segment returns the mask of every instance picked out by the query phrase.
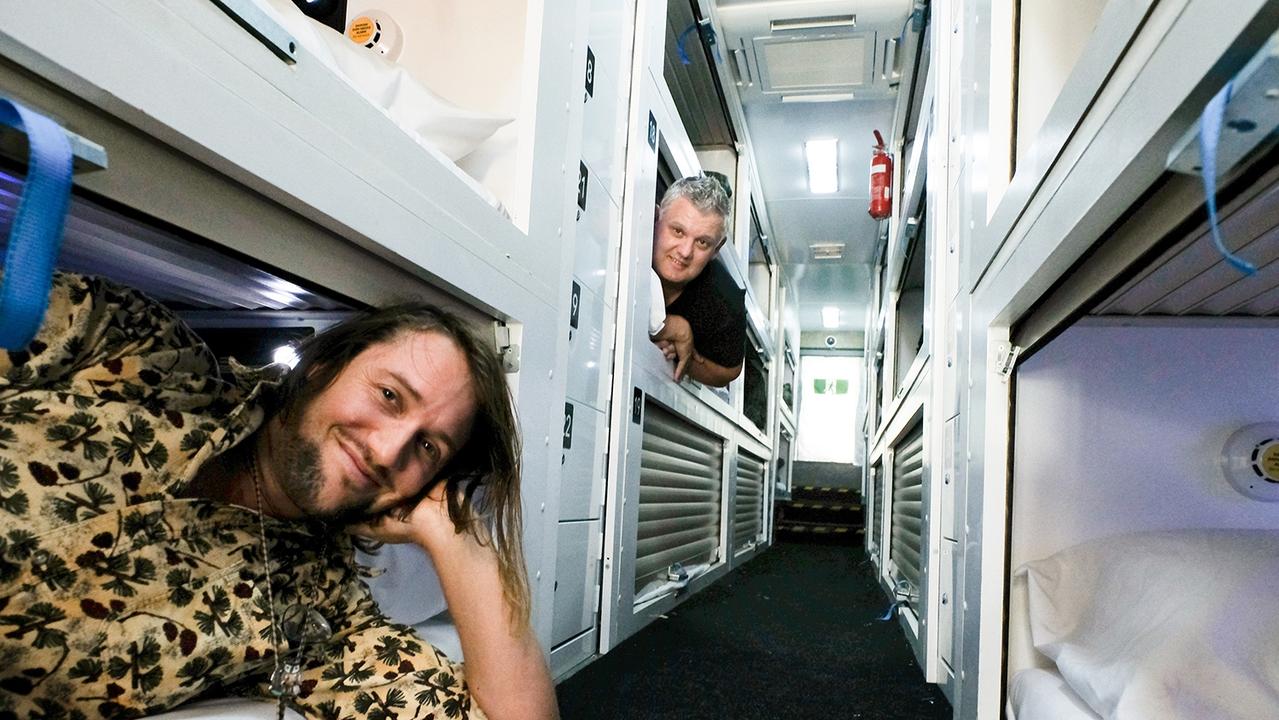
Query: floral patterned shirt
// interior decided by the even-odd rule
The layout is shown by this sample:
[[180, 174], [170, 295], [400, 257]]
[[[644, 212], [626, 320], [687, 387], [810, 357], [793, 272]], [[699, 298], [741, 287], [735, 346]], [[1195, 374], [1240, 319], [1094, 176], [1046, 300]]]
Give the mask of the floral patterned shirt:
[[[200, 696], [237, 695], [266, 698], [274, 660], [267, 581], [255, 511], [237, 505], [180, 497], [203, 463], [247, 437], [264, 421], [259, 399], [264, 383], [223, 380], [209, 350], [172, 312], [137, 292], [99, 279], [59, 274], [41, 332], [23, 351], [0, 352], [0, 718], [133, 718], [165, 710]], [[310, 718], [483, 718], [473, 705], [460, 668], [404, 626], [391, 623], [377, 608], [359, 574], [350, 537], [317, 524], [265, 519], [276, 611], [300, 600], [315, 606], [334, 628], [334, 638], [312, 654], [293, 708]]]

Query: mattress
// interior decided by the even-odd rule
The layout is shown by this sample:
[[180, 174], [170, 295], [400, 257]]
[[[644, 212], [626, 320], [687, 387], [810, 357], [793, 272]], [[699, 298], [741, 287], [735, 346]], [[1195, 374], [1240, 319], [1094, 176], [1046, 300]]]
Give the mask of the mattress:
[[1092, 712], [1088, 707], [1071, 689], [1056, 669], [1030, 668], [1016, 674], [1009, 686], [1006, 713], [1008, 720], [1099, 720], [1100, 716]]

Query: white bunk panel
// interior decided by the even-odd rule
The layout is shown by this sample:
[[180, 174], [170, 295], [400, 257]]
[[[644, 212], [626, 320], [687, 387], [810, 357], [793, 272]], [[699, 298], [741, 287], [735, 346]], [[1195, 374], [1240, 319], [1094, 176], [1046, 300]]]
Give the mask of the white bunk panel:
[[584, 105], [582, 159], [611, 198], [620, 203], [623, 191], [625, 134], [617, 131], [625, 122], [629, 92], [631, 37], [633, 33], [633, 17], [627, 14], [630, 3], [619, 0], [591, 0], [592, 19], [588, 37], [589, 67], [584, 86]]
[[561, 550], [557, 562], [555, 588], [555, 610], [549, 650], [554, 654], [554, 649], [593, 628], [597, 599], [599, 545], [601, 521], [597, 520], [558, 523], [558, 545]]
[[[314, 58], [300, 51], [297, 65], [284, 64], [210, 2], [126, 3], [107, 0], [87, 3], [6, 3], [5, 54], [72, 92], [276, 201], [299, 209], [311, 219], [392, 260], [428, 268], [444, 262], [478, 280], [462, 291], [481, 296], [479, 279], [500, 272], [538, 292], [558, 276], [559, 257], [525, 236], [475, 193], [474, 184], [456, 166], [427, 151]], [[556, 158], [554, 175], [532, 172], [547, 195], [561, 192], [563, 151], [567, 149], [564, 124], [578, 117], [561, 106], [564, 118], [551, 133], [550, 118], [538, 128], [539, 151]], [[543, 67], [544, 73], [569, 75], [572, 57]], [[543, 105], [566, 87], [547, 81]], [[573, 14], [566, 6], [544, 18], [548, 23]], [[546, 219], [540, 226], [530, 214], [529, 226], [545, 239]], [[550, 203], [539, 212], [559, 212], [559, 203]], [[61, 28], [57, 38], [43, 30], [54, 25]], [[559, 27], [577, 27], [576, 19]]]
[[[292, 277], [303, 278], [328, 292], [365, 303], [385, 302], [397, 297], [426, 292], [439, 302], [446, 294], [429, 291], [410, 270], [387, 262], [293, 212], [159, 142], [48, 85], [1, 57], [0, 91], [82, 133], [110, 149], [110, 170], [76, 175], [77, 197], [101, 198], [114, 207], [128, 208], [128, 216], [140, 215], [142, 226], [161, 225], [208, 240], [210, 248], [221, 246], [255, 264], [286, 269]], [[148, 237], [129, 232], [136, 240]]]
[[601, 411], [607, 410], [608, 405], [607, 370], [605, 366], [609, 359], [610, 351], [608, 337], [612, 330], [611, 306], [593, 292], [579, 288], [574, 288], [576, 294], [571, 305], [568, 319], [569, 353], [567, 366], [566, 391], [569, 398]]
[[560, 479], [559, 518], [562, 522], [599, 518], [603, 503], [606, 449], [608, 437], [608, 420], [606, 414], [596, 409], [569, 399], [566, 403], [566, 411]]
[[[730, 543], [726, 513], [730, 505], [730, 471], [734, 462], [732, 438], [743, 436], [744, 418], [718, 392], [690, 381], [676, 385], [672, 379], [672, 366], [648, 338], [648, 319], [652, 288], [650, 282], [652, 228], [659, 148], [681, 175], [697, 172], [696, 156], [676, 120], [669, 98], [662, 95], [649, 69], [640, 65], [635, 71], [641, 83], [632, 95], [632, 131], [628, 144], [627, 215], [624, 219], [613, 386], [612, 430], [610, 438], [603, 598], [600, 649], [606, 651], [729, 570], [727, 553], [720, 550]], [[646, 408], [660, 405], [687, 426], [719, 439], [727, 449], [716, 467], [719, 491], [716, 539], [711, 546], [697, 548], [697, 554], [654, 565], [661, 542], [647, 538], [639, 548], [643, 470], [641, 464], [645, 435]], [[678, 581], [644, 584], [656, 579], [675, 561], [695, 563], [686, 585]], [[638, 24], [646, 28], [643, 14], [650, 9], [641, 8]], [[652, 117], [652, 135], [646, 121]], [[761, 446], [756, 453], [770, 454]], [[754, 448], [760, 441], [748, 439]], [[702, 546], [711, 540], [701, 537]]]

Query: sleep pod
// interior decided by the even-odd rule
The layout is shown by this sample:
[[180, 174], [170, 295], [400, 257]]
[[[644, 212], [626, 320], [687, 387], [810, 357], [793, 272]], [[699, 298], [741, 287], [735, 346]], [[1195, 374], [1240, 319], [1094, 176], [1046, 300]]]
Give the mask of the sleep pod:
[[[1279, 179], [1271, 152], [1252, 161], [1222, 193], [1221, 231], [1239, 254], [1258, 266], [1256, 274], [1244, 275], [1217, 252], [1203, 215], [1199, 178], [1171, 176], [1044, 301], [1044, 315], [1033, 313], [1013, 331], [1034, 353], [1019, 360], [1013, 376], [1013, 402], [1007, 677], [1010, 710], [1019, 718], [1170, 717], [1263, 717], [1271, 712], [1275, 677], [1263, 669], [1276, 632], [1270, 591], [1279, 583], [1275, 558], [1279, 480], [1279, 392], [1274, 385], [1279, 336], [1276, 262], [1279, 258]], [[1087, 299], [1042, 339], [1032, 339], [1049, 313]]]
[[[938, 316], [950, 357], [954, 412], [944, 426], [939, 459], [953, 486], [954, 562], [949, 566], [956, 717], [1076, 718], [1263, 717], [1272, 714], [1277, 684], [1268, 656], [1275, 630], [1269, 603], [1275, 586], [1273, 506], [1257, 498], [1273, 486], [1263, 475], [1271, 435], [1256, 424], [1275, 422], [1276, 261], [1274, 152], [1265, 139], [1279, 122], [1266, 110], [1266, 91], [1275, 84], [1273, 32], [1279, 25], [1279, 5], [1250, 2], [1223, 15], [1216, 4], [1192, 1], [1037, 7], [1002, 25], [997, 18], [964, 41], [994, 50], [962, 66], [938, 91], [960, 107], [947, 136], [967, 139], [949, 149], [954, 186], [938, 219], [960, 247], [957, 293]], [[1224, 245], [1257, 268], [1247, 275], [1216, 248], [1208, 215], [1201, 148], [1216, 143], [1216, 168], [1208, 172]], [[1014, 79], [997, 76], [1002, 49], [1023, 54]], [[1055, 67], [1024, 54], [1063, 37]], [[1224, 115], [1218, 141], [1213, 129], [1218, 108]], [[976, 82], [982, 91], [961, 98]]]
[[[3, 3], [0, 14], [0, 94], [55, 120], [74, 137], [79, 158], [60, 266], [133, 284], [180, 311], [219, 349], [250, 362], [268, 360], [271, 348], [330, 324], [351, 309], [401, 298], [424, 298], [455, 308], [484, 327], [506, 362], [523, 434], [525, 545], [534, 600], [533, 628], [549, 649], [556, 603], [557, 515], [562, 455], [552, 442], [562, 429], [570, 276], [574, 255], [584, 67], [585, 3], [504, 2], [501, 8], [466, 9], [432, 24], [406, 10], [395, 19], [403, 34], [401, 65], [351, 54], [286, 2]], [[470, 44], [427, 39], [435, 32], [470, 37], [496, 32], [517, 39], [484, 58], [459, 55], [451, 73], [459, 88], [494, 87], [494, 97], [467, 96], [420, 71], [412, 49], [464, 53]], [[3, 235], [25, 171], [25, 137], [4, 129]], [[387, 575], [396, 593], [425, 592], [414, 567]], [[502, 147], [489, 156], [471, 157], [491, 134]], [[439, 111], [416, 119], [405, 108]], [[509, 26], [482, 14], [501, 11]]]

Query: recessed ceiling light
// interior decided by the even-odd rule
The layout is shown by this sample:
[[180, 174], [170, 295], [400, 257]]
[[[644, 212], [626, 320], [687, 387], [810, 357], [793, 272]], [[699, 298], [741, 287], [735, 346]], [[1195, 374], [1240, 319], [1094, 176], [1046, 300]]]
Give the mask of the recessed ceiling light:
[[815, 194], [829, 194], [838, 191], [838, 177], [837, 156], [838, 140], [833, 138], [809, 140], [805, 142], [805, 154], [807, 162], [808, 178], [810, 191]]
[[848, 92], [844, 93], [822, 93], [781, 95], [781, 103], [814, 103], [827, 102], [850, 101], [855, 99], [854, 93]]
[[823, 327], [825, 329], [834, 329], [839, 327], [840, 323], [840, 311], [838, 307], [834, 306], [824, 306], [821, 311]]

